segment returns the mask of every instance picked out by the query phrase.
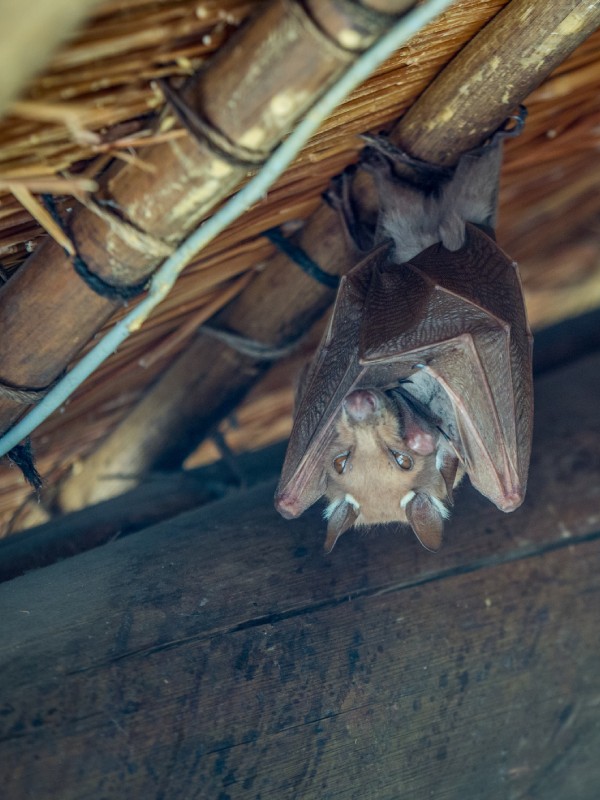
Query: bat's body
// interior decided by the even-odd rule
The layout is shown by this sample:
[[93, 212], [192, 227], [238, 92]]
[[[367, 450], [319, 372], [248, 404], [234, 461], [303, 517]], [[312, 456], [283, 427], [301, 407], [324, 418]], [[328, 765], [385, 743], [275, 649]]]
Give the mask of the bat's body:
[[452, 489], [466, 471], [475, 487], [506, 512], [518, 507], [524, 496], [530, 449], [532, 405], [531, 343], [516, 265], [498, 248], [493, 237], [500, 153], [499, 141], [463, 157], [452, 176], [444, 176], [420, 189], [397, 179], [393, 170], [395, 156], [383, 145], [370, 166], [379, 186], [381, 208], [372, 252], [342, 280], [331, 322], [301, 389], [296, 417], [276, 499], [277, 508], [285, 516], [296, 517], [322, 495], [329, 499], [327, 549], [351, 526], [393, 521], [409, 523], [423, 544], [433, 550], [439, 547]]

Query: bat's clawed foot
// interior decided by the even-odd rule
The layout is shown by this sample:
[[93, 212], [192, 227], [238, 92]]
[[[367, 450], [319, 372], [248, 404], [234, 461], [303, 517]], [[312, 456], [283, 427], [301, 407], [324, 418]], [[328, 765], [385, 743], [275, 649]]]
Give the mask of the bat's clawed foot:
[[366, 134], [362, 136], [367, 145], [361, 154], [361, 163], [367, 171], [392, 183], [399, 180], [418, 187], [425, 191], [430, 191], [451, 178], [454, 169], [437, 164], [434, 164], [414, 157], [391, 142], [387, 136]]
[[372, 209], [370, 214], [363, 202], [360, 213], [353, 197], [353, 184], [357, 166], [352, 165], [331, 180], [330, 185], [323, 195], [324, 200], [339, 214], [343, 229], [348, 240], [357, 251], [359, 256], [364, 255], [370, 251], [374, 245], [377, 212], [378, 208]]

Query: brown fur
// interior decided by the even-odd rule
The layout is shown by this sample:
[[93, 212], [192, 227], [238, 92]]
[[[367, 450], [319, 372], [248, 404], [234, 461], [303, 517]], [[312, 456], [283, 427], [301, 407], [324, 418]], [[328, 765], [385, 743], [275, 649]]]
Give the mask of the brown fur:
[[[403, 420], [394, 402], [381, 392], [375, 392], [381, 403], [380, 408], [366, 420], [356, 422], [343, 410], [336, 425], [337, 434], [329, 452], [327, 462], [328, 476], [326, 496], [330, 503], [344, 500], [348, 494], [359, 504], [360, 510], [355, 522], [355, 526], [365, 526], [379, 523], [408, 522], [406, 512], [400, 502], [409, 492], [423, 489], [443, 503], [447, 499], [444, 481], [436, 465], [436, 452], [426, 455], [420, 455], [411, 450], [403, 436], [404, 430]], [[413, 468], [408, 471], [401, 469], [396, 462], [390, 450], [408, 453], [413, 460]], [[344, 474], [339, 475], [334, 469], [333, 462], [336, 457], [350, 451]]]

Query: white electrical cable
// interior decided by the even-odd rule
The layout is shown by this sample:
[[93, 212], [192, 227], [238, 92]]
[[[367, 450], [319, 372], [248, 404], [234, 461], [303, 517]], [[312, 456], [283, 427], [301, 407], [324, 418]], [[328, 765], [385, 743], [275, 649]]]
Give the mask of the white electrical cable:
[[276, 150], [253, 179], [217, 212], [184, 240], [177, 249], [153, 275], [147, 296], [103, 337], [101, 341], [78, 362], [44, 397], [36, 406], [0, 439], [0, 456], [5, 454], [27, 437], [79, 387], [118, 347], [129, 335], [140, 327], [149, 314], [168, 294], [182, 270], [198, 252], [253, 204], [264, 197], [269, 188], [294, 159], [305, 143], [337, 106], [384, 61], [396, 50], [447, 8], [455, 0], [430, 0], [405, 16], [355, 62], [348, 70], [313, 106], [290, 135]]

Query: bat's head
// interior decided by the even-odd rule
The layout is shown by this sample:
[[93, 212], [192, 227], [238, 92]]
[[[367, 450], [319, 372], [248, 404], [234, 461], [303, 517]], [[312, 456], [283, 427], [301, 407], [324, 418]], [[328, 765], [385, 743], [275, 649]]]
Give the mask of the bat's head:
[[452, 504], [452, 489], [462, 476], [462, 469], [457, 481], [458, 460], [440, 441], [441, 435], [434, 425], [422, 418], [398, 395], [389, 396], [385, 393], [375, 389], [358, 389], [346, 395], [336, 426], [336, 434], [326, 458], [327, 481], [326, 496], [329, 502], [325, 512], [328, 525], [325, 549], [330, 552], [340, 535], [353, 526], [361, 527], [381, 523], [399, 522], [410, 524], [418, 539], [427, 549], [436, 550], [441, 546], [443, 521], [449, 515], [448, 506]]

